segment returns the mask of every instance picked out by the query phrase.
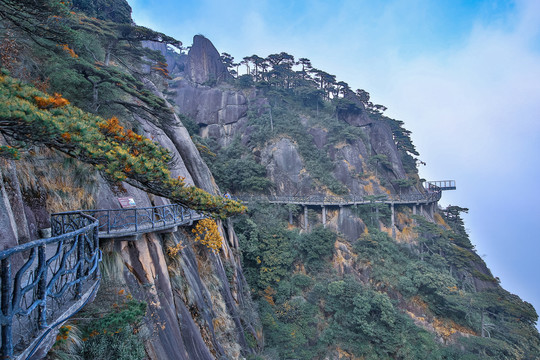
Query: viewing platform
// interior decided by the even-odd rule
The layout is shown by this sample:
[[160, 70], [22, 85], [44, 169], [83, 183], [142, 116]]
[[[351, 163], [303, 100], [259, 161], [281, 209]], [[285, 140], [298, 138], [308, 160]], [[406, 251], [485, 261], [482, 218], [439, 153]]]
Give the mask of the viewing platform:
[[456, 190], [456, 184], [455, 180], [444, 180], [440, 181], [429, 181], [424, 184], [425, 188], [428, 190], [432, 190], [439, 189], [443, 191], [450, 190]]

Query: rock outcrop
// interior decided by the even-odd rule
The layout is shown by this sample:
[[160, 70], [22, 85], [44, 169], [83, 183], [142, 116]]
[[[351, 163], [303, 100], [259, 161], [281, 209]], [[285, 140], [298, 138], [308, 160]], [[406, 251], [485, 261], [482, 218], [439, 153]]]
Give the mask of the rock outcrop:
[[189, 80], [199, 84], [211, 83], [215, 84], [230, 78], [230, 75], [221, 60], [220, 55], [212, 43], [208, 39], [201, 35], [196, 35], [193, 39], [193, 43], [188, 55], [185, 67], [185, 72]]
[[[185, 71], [174, 73], [175, 78], [170, 85], [171, 90], [168, 96], [176, 106], [176, 110], [198, 124], [200, 137], [213, 139], [221, 148], [229, 145], [234, 138], [239, 138], [242, 144], [250, 146], [253, 129], [248, 116], [250, 112], [257, 117], [266, 116], [271, 117], [271, 106], [264, 94], [254, 89], [239, 90], [225, 83], [215, 86], [200, 85], [226, 69], [218, 58], [218, 52], [207, 38], [196, 36], [189, 54]], [[318, 149], [327, 153], [334, 166], [331, 176], [344, 186], [350, 194], [361, 195], [396, 193], [401, 190], [393, 185], [395, 180], [407, 178], [389, 126], [379, 121], [373, 121], [369, 116], [363, 104], [355, 97], [346, 97], [336, 112], [337, 119], [359, 129], [363, 134], [362, 138], [334, 143], [328, 137], [328, 130], [323, 126], [315, 124], [308, 116], [297, 114], [300, 119], [300, 126], [304, 127], [306, 134]], [[254, 149], [254, 154], [261, 164], [266, 167], [268, 177], [274, 184], [273, 191], [278, 195], [307, 195], [315, 193], [324, 194], [329, 192], [328, 188], [315, 180], [295, 141], [287, 134], [278, 134], [261, 147]], [[375, 178], [362, 178], [358, 174], [365, 174], [372, 156], [381, 154], [388, 159], [388, 166], [376, 165], [377, 171], [387, 179], [384, 186]], [[364, 227], [349, 224], [349, 216], [342, 216], [336, 230], [345, 232], [352, 239], [360, 235]], [[414, 187], [404, 192], [419, 192]], [[176, 71], [173, 67], [169, 67], [169, 71]]]

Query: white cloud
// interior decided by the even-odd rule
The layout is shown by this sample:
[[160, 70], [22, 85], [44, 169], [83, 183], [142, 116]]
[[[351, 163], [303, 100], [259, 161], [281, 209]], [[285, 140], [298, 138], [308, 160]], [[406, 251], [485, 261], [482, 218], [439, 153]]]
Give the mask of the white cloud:
[[487, 254], [488, 265], [503, 281], [504, 286], [540, 307], [540, 290], [533, 285], [540, 274], [540, 269], [530, 254], [540, 251], [539, 245], [533, 239], [539, 213], [536, 207], [540, 197], [536, 187], [540, 175], [540, 58], [538, 36], [540, 28], [540, 2], [519, 2], [514, 27], [494, 27], [477, 24], [462, 47], [449, 52], [434, 53], [410, 60], [395, 58], [384, 68], [375, 68], [376, 77], [385, 76], [392, 86], [379, 86], [375, 93], [382, 103], [389, 106], [389, 113], [406, 122], [406, 127], [413, 131], [413, 140], [419, 148], [422, 159], [428, 162], [428, 170], [423, 172], [432, 176], [458, 178], [458, 190], [453, 194], [445, 194], [443, 200], [472, 208], [467, 226], [471, 228], [472, 241], [477, 245], [480, 254]]

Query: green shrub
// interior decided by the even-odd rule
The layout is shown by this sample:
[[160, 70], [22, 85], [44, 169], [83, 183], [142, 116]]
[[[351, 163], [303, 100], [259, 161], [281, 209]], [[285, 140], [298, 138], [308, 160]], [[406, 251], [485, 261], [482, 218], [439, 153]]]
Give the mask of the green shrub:
[[143, 343], [141, 341], [140, 337], [135, 334], [133, 329], [130, 325], [126, 325], [114, 333], [104, 333], [94, 336], [83, 343], [83, 347], [81, 353], [84, 359], [106, 360], [110, 359], [121, 360], [140, 360], [145, 359], [146, 355]]
[[335, 242], [337, 237], [336, 233], [322, 226], [318, 226], [309, 233], [306, 233], [299, 236], [296, 242], [296, 246], [301, 258], [309, 271], [317, 271], [322, 269], [332, 256]]

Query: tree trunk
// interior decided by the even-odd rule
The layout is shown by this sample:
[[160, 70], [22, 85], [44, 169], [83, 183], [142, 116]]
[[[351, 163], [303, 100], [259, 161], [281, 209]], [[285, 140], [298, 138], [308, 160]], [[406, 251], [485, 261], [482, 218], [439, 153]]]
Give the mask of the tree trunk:
[[482, 309], [481, 314], [481, 336], [482, 338], [485, 337], [484, 326], [484, 312]]

